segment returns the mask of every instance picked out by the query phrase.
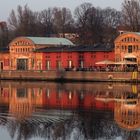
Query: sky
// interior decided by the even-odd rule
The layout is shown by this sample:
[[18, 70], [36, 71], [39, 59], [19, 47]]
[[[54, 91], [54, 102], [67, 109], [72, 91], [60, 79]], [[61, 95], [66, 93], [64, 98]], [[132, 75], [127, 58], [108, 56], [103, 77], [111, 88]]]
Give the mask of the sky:
[[16, 11], [18, 5], [25, 6], [27, 4], [29, 8], [33, 11], [40, 11], [48, 8], [49, 7], [66, 7], [70, 9], [72, 11], [74, 11], [75, 8], [81, 4], [85, 2], [89, 2], [93, 4], [94, 7], [99, 7], [104, 8], [109, 7], [117, 9], [117, 10], [121, 10], [121, 5], [124, 0], [0, 0], [1, 1], [0, 8], [0, 21], [7, 21], [7, 20], [12, 9], [14, 9]]

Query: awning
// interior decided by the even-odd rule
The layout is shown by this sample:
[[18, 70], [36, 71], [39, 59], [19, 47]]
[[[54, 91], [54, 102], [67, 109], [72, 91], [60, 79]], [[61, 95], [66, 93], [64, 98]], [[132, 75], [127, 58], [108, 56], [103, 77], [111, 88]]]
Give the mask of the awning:
[[115, 63], [117, 65], [128, 65], [126, 64], [132, 65], [136, 65], [137, 63], [138, 62], [134, 62], [125, 60], [124, 61], [120, 61]]
[[94, 63], [98, 65], [104, 65], [102, 64], [108, 65], [115, 64], [115, 62], [110, 60], [105, 60], [101, 61]]
[[127, 54], [123, 57], [126, 58], [136, 58], [136, 56], [132, 54]]

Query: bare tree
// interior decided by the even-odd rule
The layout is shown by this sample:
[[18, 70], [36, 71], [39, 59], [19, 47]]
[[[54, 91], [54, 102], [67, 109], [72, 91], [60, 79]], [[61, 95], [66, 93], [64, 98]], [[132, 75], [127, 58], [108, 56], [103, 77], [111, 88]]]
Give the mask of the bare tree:
[[91, 39], [88, 41], [90, 41], [89, 43], [91, 44], [98, 43], [103, 41], [103, 28], [104, 26], [103, 21], [102, 10], [99, 8], [95, 8], [93, 7], [89, 9], [86, 14], [88, 18], [87, 19], [87, 23], [88, 33], [90, 33], [90, 36], [87, 38]]
[[[9, 23], [11, 28], [10, 29], [14, 30], [17, 37], [17, 35], [36, 35], [36, 13], [31, 11], [26, 4], [23, 9], [21, 6], [18, 6], [17, 11], [17, 15], [16, 15], [14, 10], [12, 10], [12, 11], [9, 18]], [[35, 28], [32, 28], [33, 27]]]
[[118, 34], [117, 29], [117, 27], [121, 24], [122, 16], [121, 12], [114, 9], [108, 7], [108, 8], [102, 10], [103, 22], [103, 29], [104, 41], [102, 42], [109, 43], [113, 43], [114, 41], [114, 40]]
[[88, 3], [84, 3], [82, 4], [78, 7], [75, 10], [75, 14], [77, 21], [77, 27], [79, 32], [80, 38], [80, 42], [86, 44], [92, 44], [102, 42], [103, 38], [102, 39], [103, 23], [102, 10], [100, 8], [96, 8], [91, 5], [93, 4]]
[[140, 24], [140, 1], [138, 0], [125, 0], [123, 4], [122, 5], [122, 11], [124, 22], [123, 20], [124, 25], [129, 27], [131, 31], [135, 31], [135, 32], [140, 30], [140, 26], [139, 28]]
[[44, 10], [39, 13], [39, 16], [37, 22], [38, 20], [38, 28], [39, 30], [38, 31], [40, 35], [47, 36], [52, 36], [50, 35], [54, 33], [53, 17], [53, 10], [50, 8], [46, 9], [48, 10]]
[[9, 18], [8, 22], [9, 20], [9, 26], [10, 24], [9, 28], [13, 30], [17, 28], [18, 27], [18, 23], [16, 15], [14, 10], [12, 10], [10, 14]]
[[74, 12], [75, 16], [77, 31], [79, 35], [79, 43], [85, 44], [89, 44], [87, 42], [87, 38], [86, 38], [89, 33], [88, 34], [87, 23], [88, 18], [87, 14], [86, 14], [89, 9], [92, 8], [92, 4], [90, 3], [84, 3], [82, 4], [76, 8]]
[[5, 22], [0, 22], [0, 48], [3, 48], [7, 46], [8, 38], [8, 30], [7, 23]]
[[67, 32], [72, 25], [73, 25], [74, 21], [72, 17], [71, 11], [70, 10], [66, 8], [61, 8], [63, 9], [59, 8], [54, 8], [53, 11], [54, 25], [57, 31], [57, 32], [61, 33], [59, 32], [63, 33]]
[[79, 32], [80, 38], [80, 43], [88, 44], [101, 43], [113, 43], [114, 38], [115, 38], [117, 33], [116, 28], [120, 23], [121, 21], [121, 12], [118, 11], [114, 9], [108, 8], [104, 9], [98, 8], [93, 7], [90, 3], [84, 3], [75, 9], [75, 14], [77, 26]]
[[[95, 8], [91, 3], [83, 3], [76, 8], [74, 12], [74, 17], [72, 16], [71, 11], [67, 8], [49, 8], [44, 10], [40, 12], [34, 12], [26, 5], [23, 7], [19, 6], [17, 7], [17, 11], [12, 10], [9, 17], [9, 25], [10, 32], [9, 30], [10, 40], [11, 40], [17, 36], [51, 36], [52, 34], [61, 33], [71, 32], [74, 32], [79, 34], [79, 40], [75, 42], [81, 44], [85, 44], [104, 43], [113, 42], [117, 32], [116, 33], [116, 28], [122, 21], [122, 13], [114, 9], [109, 8], [103, 9], [99, 8]], [[131, 26], [133, 31], [137, 31], [139, 26], [140, 18], [139, 2], [136, 1], [138, 0], [132, 0], [129, 2], [125, 0], [123, 4], [123, 10], [122, 8], [123, 16], [124, 18], [123, 23], [128, 26]]]

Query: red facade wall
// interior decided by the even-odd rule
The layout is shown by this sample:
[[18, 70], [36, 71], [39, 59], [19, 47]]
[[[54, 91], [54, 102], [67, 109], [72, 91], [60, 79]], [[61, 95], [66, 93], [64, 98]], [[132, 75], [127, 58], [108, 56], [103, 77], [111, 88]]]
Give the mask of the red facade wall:
[[61, 64], [62, 68], [67, 68], [68, 66], [68, 62], [70, 59], [73, 63], [73, 66], [78, 67], [78, 60], [77, 62], [78, 58], [78, 52], [69, 52], [71, 53], [63, 52], [57, 52], [55, 53], [42, 53], [43, 56], [42, 65], [43, 70], [46, 70], [46, 61], [49, 60], [51, 64], [50, 63], [51, 70], [56, 70], [57, 68], [57, 61], [61, 61]]
[[115, 60], [115, 56], [114, 52], [59, 52], [61, 53], [57, 52], [52, 52], [48, 53], [42, 53], [43, 57], [42, 62], [42, 70], [46, 70], [46, 61], [49, 60], [50, 62], [51, 71], [52, 70], [56, 70], [57, 68], [57, 61], [61, 61], [61, 67], [64, 68], [68, 68], [68, 61], [71, 60], [72, 62], [73, 67], [78, 68], [80, 67], [80, 61], [83, 61], [84, 63], [84, 68], [88, 68], [93, 67], [98, 65], [94, 64], [99, 61], [106, 60], [110, 60], [114, 61]]
[[115, 60], [115, 56], [114, 52], [85, 52], [84, 55], [84, 59], [85, 67], [95, 66], [96, 64], [94, 63], [104, 60], [110, 60], [114, 61]]

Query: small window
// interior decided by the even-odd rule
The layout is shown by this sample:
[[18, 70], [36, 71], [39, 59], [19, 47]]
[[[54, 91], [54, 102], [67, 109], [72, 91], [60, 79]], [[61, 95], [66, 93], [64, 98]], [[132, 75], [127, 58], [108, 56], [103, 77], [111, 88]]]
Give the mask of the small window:
[[133, 49], [133, 51], [136, 51], [136, 46], [134, 44]]
[[128, 48], [128, 53], [132, 53], [132, 45], [129, 45]]
[[127, 46], [125, 46], [125, 51], [127, 48]]

